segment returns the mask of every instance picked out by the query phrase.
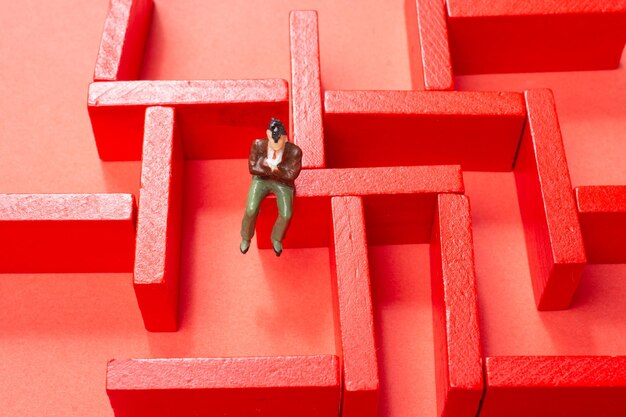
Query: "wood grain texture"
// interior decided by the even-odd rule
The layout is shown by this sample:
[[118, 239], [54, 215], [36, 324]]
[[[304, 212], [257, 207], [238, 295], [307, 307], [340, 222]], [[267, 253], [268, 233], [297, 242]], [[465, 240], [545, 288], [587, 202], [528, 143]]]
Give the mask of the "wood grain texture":
[[437, 115], [500, 116], [519, 116], [524, 114], [524, 102], [522, 94], [513, 92], [474, 92], [458, 91], [448, 92], [392, 91], [331, 91], [325, 91], [325, 111], [332, 114], [349, 113], [361, 113], [368, 114], [372, 113], [422, 115], [432, 116]]
[[508, 15], [512, 16], [535, 15], [568, 14], [593, 13], [608, 13], [615, 12], [626, 13], [626, 0], [615, 0], [602, 2], [591, 0], [560, 0], [556, 1], [534, 0], [525, 0], [523, 3], [515, 0], [474, 0], [470, 1], [454, 0], [447, 1], [450, 16], [497, 16]]
[[339, 367], [337, 357], [329, 355], [315, 356], [288, 357], [211, 358], [110, 360], [107, 369], [107, 392], [116, 416], [133, 417], [153, 416], [160, 417], [176, 417], [191, 416], [206, 417], [220, 415], [238, 417], [251, 416], [285, 416], [336, 417], [339, 409]]
[[567, 308], [579, 283], [582, 269], [586, 262], [586, 256], [568, 168], [553, 96], [551, 90], [532, 90], [525, 93], [527, 103], [528, 117], [516, 163], [515, 176], [521, 215], [523, 221], [534, 295], [539, 310], [555, 310]]
[[154, 6], [152, 0], [111, 0], [108, 12], [105, 21], [94, 73], [94, 81], [111, 81], [134, 80], [138, 78], [140, 73], [144, 49], [150, 26]]
[[442, 194], [438, 196], [438, 206], [435, 218], [430, 249], [432, 286], [433, 320], [435, 347], [437, 403], [438, 415], [447, 417], [476, 416], [483, 391], [482, 351], [480, 339], [470, 207], [468, 198], [460, 195]]
[[626, 39], [626, 4], [625, 0], [599, 1], [588, 0], [522, 1], [508, 0], [504, 1], [490, 0], [469, 1], [461, 0], [448, 0], [448, 19], [449, 41], [455, 75], [491, 73], [596, 70], [618, 68]]
[[[100, 158], [104, 160], [140, 160], [145, 108], [152, 106], [176, 107], [185, 156], [190, 159], [221, 159], [246, 158], [252, 141], [265, 136], [265, 131], [272, 117], [282, 120], [288, 129], [289, 97], [287, 82], [283, 80], [208, 80], [204, 81], [140, 81], [92, 83], [89, 88], [88, 109]], [[229, 140], [229, 146], [213, 146], [216, 141]]]
[[537, 357], [494, 357], [486, 358], [486, 374], [487, 390], [481, 415], [492, 417], [504, 415], [515, 417], [534, 415], [548, 415], [552, 417], [580, 417], [593, 415], [608, 417], [623, 416], [626, 411], [626, 404], [623, 400], [626, 390], [626, 357], [590, 356], [541, 356]]
[[133, 221], [135, 213], [133, 196], [129, 194], [0, 194], [0, 220], [4, 222], [10, 221], [14, 222], [21, 221], [111, 221], [115, 220], [124, 221]]
[[379, 388], [378, 367], [374, 334], [374, 322], [369, 271], [367, 244], [362, 200], [358, 197], [334, 197], [331, 202], [332, 208], [331, 270], [333, 278], [338, 352], [341, 352], [343, 385], [342, 410], [342, 417], [373, 417], [377, 415], [378, 392]]
[[464, 170], [493, 171], [508, 171], [512, 168], [525, 117], [523, 96], [518, 93], [487, 92], [349, 91], [325, 91], [325, 131], [327, 143], [333, 145], [327, 147], [327, 166], [335, 168], [378, 166], [427, 165], [441, 165], [460, 164]]
[[[426, 243], [430, 241], [430, 232], [436, 204], [436, 195], [440, 193], [462, 193], [464, 189], [461, 169], [457, 166], [416, 166], [408, 167], [330, 169], [315, 169], [303, 170], [296, 182], [296, 190], [293, 215], [287, 236], [284, 241], [285, 248], [294, 247], [328, 247], [330, 242], [329, 234], [331, 218], [330, 198], [336, 196], [362, 196], [365, 207], [369, 244]], [[259, 248], [268, 250], [271, 232], [277, 213], [275, 197], [271, 196], [262, 203], [256, 231]]]
[[425, 90], [429, 91], [448, 90], [454, 90], [454, 83], [450, 53], [448, 41], [447, 19], [445, 1], [443, 0], [415, 0], [417, 4], [417, 15], [422, 62]]
[[181, 105], [268, 102], [283, 102], [288, 96], [287, 83], [283, 80], [192, 80], [188, 81], [136, 81], [92, 83], [89, 87], [88, 105], [97, 107], [116, 106], [136, 106]]
[[397, 194], [434, 193], [456, 192], [461, 194], [464, 190], [462, 173], [459, 166], [415, 166], [411, 167], [382, 167], [314, 170], [303, 170], [296, 182], [298, 196], [304, 197], [329, 196], [348, 196]]
[[177, 130], [174, 109], [163, 107], [149, 107], [146, 112], [145, 136], [143, 150], [140, 197], [139, 201], [137, 239], [134, 273], [134, 288], [146, 329], [150, 331], [177, 331], [179, 277], [180, 273], [181, 222], [182, 210], [182, 187], [184, 162], [180, 140]]
[[321, 168], [325, 167], [324, 133], [322, 113], [322, 92], [320, 72], [320, 61], [318, 19], [316, 11], [291, 11], [290, 17], [291, 89], [292, 123], [292, 139], [303, 151], [302, 167], [307, 168]]
[[4, 238], [0, 241], [0, 273], [116, 272], [131, 272], [133, 263], [135, 243], [136, 202], [131, 194], [0, 194], [0, 232]]

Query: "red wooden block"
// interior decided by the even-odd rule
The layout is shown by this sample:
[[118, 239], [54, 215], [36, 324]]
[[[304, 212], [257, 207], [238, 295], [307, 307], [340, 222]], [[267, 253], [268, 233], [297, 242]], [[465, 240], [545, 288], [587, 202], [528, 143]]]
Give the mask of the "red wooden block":
[[111, 0], [109, 10], [106, 17], [100, 46], [97, 58], [94, 74], [94, 81], [111, 81], [134, 80], [138, 78], [140, 73], [144, 49], [150, 26], [153, 8], [153, 0]]
[[444, 417], [473, 417], [477, 415], [483, 391], [482, 353], [479, 330], [471, 216], [468, 197], [460, 195], [442, 194], [438, 196], [438, 205], [430, 246], [435, 354], [437, 405], [438, 415]]
[[579, 282], [581, 273], [586, 261], [585, 251], [559, 125], [553, 96], [550, 90], [529, 90], [525, 94], [527, 105], [528, 117], [514, 169], [522, 222], [523, 221], [533, 289], [536, 302], [539, 310], [567, 309]]
[[134, 288], [146, 329], [150, 331], [177, 331], [179, 268], [181, 236], [182, 196], [184, 161], [173, 108], [159, 107], [151, 107], [146, 110], [145, 136], [143, 150], [140, 196], [139, 200], [137, 238], [134, 274]]
[[[303, 170], [296, 182], [296, 194], [294, 202], [294, 211], [290, 227], [284, 242], [284, 247], [324, 247], [329, 245], [330, 215], [330, 197], [355, 195], [363, 196], [366, 214], [368, 239], [371, 244], [377, 244], [429, 242], [436, 197], [440, 193], [462, 193], [464, 189], [461, 169], [457, 166], [416, 166], [414, 167], [400, 167]], [[271, 249], [270, 235], [277, 213], [275, 198], [267, 198], [262, 204], [257, 224], [257, 242], [260, 249]]]
[[385, 91], [326, 91], [325, 96], [325, 126], [327, 167], [347, 167], [461, 164], [464, 170], [499, 171], [511, 171], [525, 118], [523, 96], [518, 93]]
[[322, 95], [320, 73], [319, 40], [317, 11], [291, 11], [290, 17], [291, 86], [292, 106], [292, 139], [303, 151], [302, 168], [321, 168], [325, 167], [324, 142], [324, 133], [322, 115]]
[[330, 253], [334, 288], [337, 350], [341, 355], [342, 363], [343, 392], [341, 417], [377, 417], [377, 408], [379, 384], [377, 359], [374, 332], [374, 323], [369, 271], [367, 244], [362, 200], [358, 197], [333, 197], [332, 202], [332, 235]]
[[127, 194], [0, 194], [0, 273], [44, 273], [131, 272], [133, 263], [135, 240], [135, 220], [136, 210], [134, 196]]
[[298, 196], [307, 197], [326, 196], [411, 194], [425, 192], [437, 193], [452, 192], [462, 193], [464, 189], [462, 172], [459, 166], [422, 166], [386, 167], [312, 170], [303, 170], [296, 182]]
[[[183, 146], [187, 159], [214, 159], [247, 158], [251, 139], [265, 137], [265, 131], [271, 118], [276, 117], [288, 123], [288, 92], [286, 80], [213, 80], [209, 81], [141, 81], [92, 83], [89, 88], [88, 108], [99, 154], [102, 160], [140, 160], [144, 115], [146, 107], [159, 105], [176, 107], [181, 136], [184, 140]], [[224, 140], [228, 142], [228, 146], [223, 145]]]
[[601, 1], [573, 0], [546, 1], [542, 0], [473, 0], [448, 0], [448, 24], [450, 48], [452, 53], [454, 73], [458, 75], [464, 74], [521, 72], [613, 69], [618, 67], [626, 39], [626, 0]]
[[295, 357], [215, 358], [110, 360], [107, 369], [107, 392], [116, 417], [210, 417], [217, 416], [240, 417], [256, 416], [263, 417], [337, 417], [339, 412], [340, 392], [339, 367], [337, 357], [329, 355], [321, 356]]
[[587, 186], [575, 188], [577, 205], [586, 252], [589, 263], [626, 263], [626, 186]]
[[516, 417], [539, 416], [562, 417], [587, 417], [591, 416], [620, 417], [626, 415], [626, 357], [591, 356], [569, 357], [550, 356], [546, 357], [486, 357], [486, 393], [480, 417], [498, 417], [503, 416]]
[[424, 82], [425, 90], [431, 91], [444, 90], [454, 90], [454, 84], [448, 38], [447, 21], [445, 0], [414, 0], [417, 4], [417, 14]]

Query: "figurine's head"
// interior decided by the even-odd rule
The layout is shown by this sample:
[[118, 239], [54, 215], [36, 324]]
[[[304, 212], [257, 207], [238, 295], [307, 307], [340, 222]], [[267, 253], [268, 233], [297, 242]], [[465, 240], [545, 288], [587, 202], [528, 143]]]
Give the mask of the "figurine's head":
[[272, 118], [269, 124], [268, 128], [266, 132], [269, 143], [272, 149], [276, 150], [280, 150], [284, 145], [287, 140], [287, 135], [286, 130], [282, 122], [278, 119]]

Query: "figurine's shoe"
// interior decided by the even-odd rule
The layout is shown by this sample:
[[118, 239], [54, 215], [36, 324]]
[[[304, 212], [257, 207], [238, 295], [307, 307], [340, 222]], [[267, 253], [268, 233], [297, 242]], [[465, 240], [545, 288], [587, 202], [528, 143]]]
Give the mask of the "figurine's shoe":
[[280, 256], [283, 250], [282, 243], [281, 241], [273, 240], [272, 238], [272, 243], [273, 249], [277, 257]]
[[249, 249], [250, 245], [250, 240], [242, 239], [241, 243], [240, 244], [240, 250], [242, 254], [246, 254]]

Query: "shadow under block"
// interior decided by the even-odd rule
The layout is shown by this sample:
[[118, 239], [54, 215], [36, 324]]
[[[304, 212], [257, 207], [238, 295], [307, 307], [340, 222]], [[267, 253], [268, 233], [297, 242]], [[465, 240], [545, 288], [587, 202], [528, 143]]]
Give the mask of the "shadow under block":
[[594, 264], [609, 264], [626, 263], [626, 186], [585, 186], [575, 188], [577, 205], [588, 262]]
[[439, 194], [438, 201], [430, 248], [432, 287], [433, 321], [435, 353], [437, 411], [440, 417], [476, 417], [483, 392], [482, 351], [480, 337], [470, 206], [467, 196], [450, 194]]
[[[429, 243], [436, 198], [438, 193], [462, 193], [464, 189], [462, 174], [459, 166], [415, 166], [413, 167], [388, 167], [303, 170], [296, 182], [296, 191], [294, 201], [294, 211], [284, 243], [284, 248], [303, 247], [328, 247], [331, 214], [330, 199], [336, 196], [362, 196], [366, 215], [367, 240], [369, 244]], [[257, 244], [260, 249], [271, 249], [270, 235], [273, 225], [278, 215], [275, 198], [271, 196], [262, 202], [257, 223]]]
[[2, 238], [0, 245], [0, 273], [79, 273], [102, 272], [132, 272], [134, 258], [136, 209], [134, 197], [129, 194], [0, 194], [0, 234]]
[[180, 268], [183, 175], [184, 162], [174, 109], [165, 107], [149, 107], [146, 111], [139, 205], [136, 251], [134, 273], [134, 288], [146, 329], [150, 331], [177, 331], [178, 303], [178, 295]]
[[111, 360], [108, 364], [106, 381], [107, 393], [116, 417], [212, 417], [216, 416], [243, 417], [255, 416], [262, 417], [337, 417], [339, 412], [340, 390], [340, 375], [337, 357], [330, 355], [289, 357], [217, 358], [152, 359]]
[[491, 171], [511, 171], [525, 118], [523, 94], [517, 93], [418, 91], [325, 91], [325, 108], [326, 150], [327, 166], [336, 168], [379, 166], [432, 165], [460, 164], [464, 170]]
[[553, 1], [537, 0], [495, 0], [448, 0], [448, 26], [450, 47], [455, 75], [492, 73], [504, 73], [614, 69], [618, 67], [626, 39], [626, 0], [599, 1], [577, 0], [557, 0]]
[[111, 0], [108, 12], [105, 21], [94, 73], [94, 81], [112, 81], [135, 80], [139, 77], [146, 40], [149, 32], [154, 5], [152, 0]]
[[529, 90], [525, 94], [527, 105], [528, 117], [514, 170], [521, 216], [524, 228], [533, 290], [538, 310], [556, 310], [568, 308], [579, 283], [582, 270], [586, 262], [586, 256], [559, 125], [553, 96], [550, 90]]
[[291, 92], [292, 120], [292, 131], [291, 140], [303, 150], [302, 168], [321, 168], [325, 167], [324, 142], [324, 133], [322, 111], [322, 98], [318, 22], [317, 11], [291, 11], [290, 16]]
[[[247, 158], [251, 140], [265, 136], [265, 129], [273, 116], [287, 123], [289, 112], [289, 94], [286, 80], [234, 80], [97, 82], [89, 85], [88, 110], [100, 158], [105, 161], [126, 160], [140, 160], [143, 135], [144, 113], [148, 106], [166, 106], [176, 108], [179, 128], [183, 142], [184, 155], [188, 159], [220, 159]], [[219, 140], [228, 140], [231, 146], [214, 146]]]
[[626, 357], [590, 356], [544, 356], [546, 357], [487, 357], [485, 366], [487, 389], [480, 417], [498, 417], [505, 416], [516, 417], [539, 416], [562, 417], [587, 417], [591, 416], [618, 417], [626, 415]]
[[363, 205], [361, 197], [333, 197], [331, 202], [332, 208], [332, 237], [330, 247], [331, 271], [333, 278], [337, 351], [340, 355], [342, 374], [342, 417], [376, 417], [379, 391], [378, 367], [374, 333], [374, 323], [371, 288]]

